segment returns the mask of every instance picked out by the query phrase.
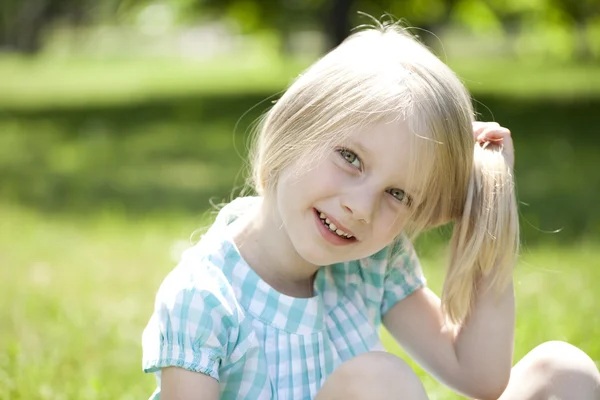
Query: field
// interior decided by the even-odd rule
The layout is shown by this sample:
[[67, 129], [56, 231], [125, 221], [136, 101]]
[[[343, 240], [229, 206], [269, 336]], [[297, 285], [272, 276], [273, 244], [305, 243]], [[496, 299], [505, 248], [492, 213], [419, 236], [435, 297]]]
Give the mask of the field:
[[[149, 395], [153, 389], [153, 378], [142, 374], [140, 339], [141, 332], [152, 310], [155, 290], [164, 276], [173, 266], [176, 255], [189, 241], [191, 232], [205, 223], [204, 218], [175, 215], [152, 218], [127, 218], [110, 215], [79, 219], [55, 217], [17, 209], [2, 209], [1, 214], [0, 251], [3, 267], [0, 277], [0, 318], [5, 322], [0, 332], [0, 399], [139, 399]], [[596, 360], [600, 360], [598, 293], [596, 284], [600, 279], [600, 252], [593, 242], [575, 246], [525, 248], [515, 275], [518, 309], [518, 321], [516, 339], [516, 358], [520, 357], [537, 344], [550, 339], [568, 340], [584, 349]], [[422, 261], [432, 287], [440, 288], [443, 262], [437, 251], [429, 251]], [[455, 397], [420, 371], [432, 399], [450, 399]], [[388, 348], [402, 354], [397, 345], [384, 334]]]
[[[39, 96], [20, 89], [36, 83], [11, 61], [0, 65], [0, 71], [12, 71], [12, 78], [1, 82], [0, 121], [0, 320], [0, 399], [137, 399], [147, 397], [154, 388], [154, 379], [141, 373], [140, 335], [153, 307], [153, 298], [160, 281], [174, 265], [181, 250], [199, 237], [191, 233], [210, 224], [210, 201], [221, 202], [231, 196], [232, 188], [241, 186], [248, 133], [254, 119], [269, 105], [269, 97], [283, 86], [294, 67], [281, 67], [281, 74], [243, 86], [226, 89], [204, 86], [188, 88], [180, 79], [157, 84], [152, 73], [129, 98], [119, 91], [125, 77], [110, 90], [71, 66], [67, 76], [82, 76], [78, 84], [64, 89], [67, 73], [51, 72]], [[597, 158], [600, 148], [596, 117], [600, 104], [600, 89], [575, 83], [576, 91], [561, 80], [559, 85], [539, 86], [519, 94], [517, 89], [473, 87], [483, 119], [495, 119], [512, 129], [517, 149], [517, 179], [523, 241], [522, 253], [515, 275], [518, 310], [516, 360], [544, 340], [567, 340], [585, 350], [599, 364], [600, 355], [600, 250], [597, 245], [600, 235], [600, 177]], [[431, 234], [417, 244], [431, 288], [439, 291], [444, 267], [443, 234]], [[457, 399], [419, 369], [432, 399]], [[578, 83], [587, 72], [597, 83], [598, 69], [579, 68], [571, 71]], [[466, 75], [476, 82], [497, 82], [493, 72], [472, 77], [465, 66]], [[383, 332], [387, 347], [396, 352], [403, 353]], [[95, 93], [84, 102], [86, 89]], [[164, 72], [168, 76], [173, 70], [169, 65]], [[105, 80], [112, 75], [102, 71]]]

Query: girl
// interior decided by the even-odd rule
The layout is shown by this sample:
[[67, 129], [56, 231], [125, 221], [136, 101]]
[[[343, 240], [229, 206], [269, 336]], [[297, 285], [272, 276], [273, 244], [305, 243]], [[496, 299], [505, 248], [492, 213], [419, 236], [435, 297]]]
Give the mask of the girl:
[[[515, 314], [511, 275], [517, 254], [518, 226], [512, 174], [513, 150], [509, 131], [494, 123], [474, 123], [470, 96], [450, 69], [396, 25], [382, 26], [355, 34], [301, 75], [264, 118], [253, 151], [253, 184], [260, 197], [238, 198], [221, 210], [214, 224], [198, 244], [184, 253], [180, 265], [168, 275], [158, 291], [154, 312], [143, 334], [143, 370], [157, 373], [158, 388], [151, 398], [211, 400], [222, 399], [427, 399], [421, 383], [405, 362], [385, 352], [377, 334], [382, 323], [414, 359], [438, 380], [463, 395], [481, 399], [600, 398], [600, 376], [593, 362], [581, 351], [563, 342], [547, 343], [535, 349], [511, 370]], [[410, 240], [423, 230], [449, 222], [454, 222], [451, 255], [441, 301], [428, 289]]]

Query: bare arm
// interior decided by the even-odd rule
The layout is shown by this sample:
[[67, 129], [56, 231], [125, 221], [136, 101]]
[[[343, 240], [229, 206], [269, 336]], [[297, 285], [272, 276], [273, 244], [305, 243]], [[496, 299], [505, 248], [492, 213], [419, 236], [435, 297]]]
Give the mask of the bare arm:
[[471, 315], [458, 329], [451, 329], [444, 324], [440, 300], [433, 292], [426, 288], [420, 289], [407, 298], [399, 302], [387, 312], [383, 319], [384, 325], [396, 339], [415, 360], [437, 379], [466, 396], [484, 399], [499, 397], [507, 385], [512, 364], [515, 317], [514, 295], [512, 283], [501, 295], [485, 290], [487, 282], [484, 278], [480, 283]]
[[162, 369], [161, 376], [161, 400], [219, 400], [219, 385], [216, 379], [204, 374], [193, 372], [181, 368], [173, 367]]

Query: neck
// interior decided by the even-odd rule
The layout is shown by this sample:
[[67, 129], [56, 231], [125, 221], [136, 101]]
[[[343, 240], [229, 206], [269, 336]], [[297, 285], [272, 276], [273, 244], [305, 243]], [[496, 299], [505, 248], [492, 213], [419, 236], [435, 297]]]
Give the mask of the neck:
[[313, 293], [313, 278], [319, 267], [309, 263], [298, 254], [291, 242], [279, 214], [277, 206], [274, 202], [265, 197], [260, 207], [256, 212], [249, 215], [241, 221], [233, 233], [233, 238], [243, 258], [256, 273], [268, 284], [281, 293], [295, 297], [311, 297]]

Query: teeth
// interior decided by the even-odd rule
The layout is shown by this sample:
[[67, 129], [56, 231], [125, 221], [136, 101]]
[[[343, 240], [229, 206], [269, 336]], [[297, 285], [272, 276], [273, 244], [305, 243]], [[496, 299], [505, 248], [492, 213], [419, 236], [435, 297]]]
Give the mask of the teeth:
[[337, 226], [331, 222], [323, 212], [319, 212], [319, 218], [324, 222], [329, 229], [331, 231], [335, 233], [339, 236], [346, 238], [353, 238], [353, 236], [348, 234], [345, 232], [337, 228]]

